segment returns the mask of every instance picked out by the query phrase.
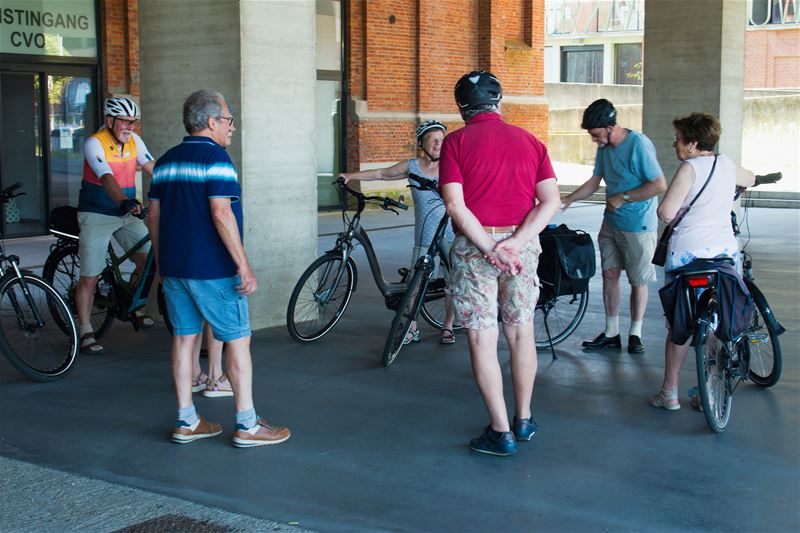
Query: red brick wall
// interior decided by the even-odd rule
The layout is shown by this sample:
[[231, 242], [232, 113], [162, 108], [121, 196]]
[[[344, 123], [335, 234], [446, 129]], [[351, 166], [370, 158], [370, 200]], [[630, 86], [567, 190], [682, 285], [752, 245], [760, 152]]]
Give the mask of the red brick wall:
[[104, 97], [114, 94], [128, 94], [136, 96], [140, 96], [139, 75], [139, 51], [138, 6], [137, 0], [100, 0], [100, 7], [101, 59], [102, 71], [101, 90]]
[[800, 88], [800, 28], [788, 28], [786, 29], [751, 29], [746, 32], [745, 49], [745, 88]]
[[[349, 4], [348, 73], [351, 100], [347, 119], [348, 171], [358, 170], [361, 164], [399, 161], [414, 155], [413, 131], [420, 120], [458, 114], [453, 98], [453, 86], [460, 76], [473, 69], [489, 69], [500, 78], [507, 96], [518, 97], [504, 103], [503, 110], [506, 120], [525, 128], [545, 141], [547, 130], [547, 106], [531, 97], [542, 97], [544, 92], [543, 78], [544, 0], [351, 0]], [[451, 129], [464, 125], [459, 119], [445, 121]]]

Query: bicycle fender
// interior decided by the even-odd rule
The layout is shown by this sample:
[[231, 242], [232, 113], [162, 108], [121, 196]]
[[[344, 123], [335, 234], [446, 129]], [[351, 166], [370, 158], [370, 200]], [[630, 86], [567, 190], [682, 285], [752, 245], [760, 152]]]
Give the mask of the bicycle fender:
[[[358, 273], [357, 268], [355, 263], [352, 259], [352, 257], [348, 257], [347, 262], [351, 265], [353, 274], [353, 292], [357, 291], [358, 281]], [[325, 252], [324, 256], [338, 258], [341, 260], [342, 256], [341, 252], [337, 250], [330, 250]]]
[[744, 279], [746, 285], [757, 306], [769, 328], [773, 330], [775, 334], [779, 336], [785, 332], [785, 328], [781, 325], [775, 317], [762, 291], [751, 281]]

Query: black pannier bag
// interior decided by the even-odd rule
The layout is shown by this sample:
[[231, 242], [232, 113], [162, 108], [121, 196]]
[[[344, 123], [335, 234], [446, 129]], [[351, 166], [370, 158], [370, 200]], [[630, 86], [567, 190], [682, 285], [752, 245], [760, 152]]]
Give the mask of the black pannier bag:
[[49, 221], [49, 229], [58, 235], [66, 235], [77, 239], [80, 233], [80, 229], [77, 217], [77, 208], [70, 206], [63, 206], [55, 208], [51, 211]]
[[570, 229], [564, 223], [556, 227], [547, 226], [539, 235], [542, 251], [539, 260], [538, 274], [542, 283], [542, 290], [547, 291], [552, 290], [556, 296], [579, 294], [587, 290], [590, 279], [594, 276], [596, 268], [594, 244], [590, 235], [583, 231]]

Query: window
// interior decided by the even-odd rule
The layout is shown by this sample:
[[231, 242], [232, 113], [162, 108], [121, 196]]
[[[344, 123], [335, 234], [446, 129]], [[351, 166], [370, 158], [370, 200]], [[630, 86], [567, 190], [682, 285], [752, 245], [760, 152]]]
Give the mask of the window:
[[562, 47], [561, 54], [561, 82], [574, 83], [603, 83], [603, 45], [595, 46]]
[[642, 56], [642, 43], [615, 44], [615, 83], [623, 85], [642, 85]]
[[752, 0], [751, 11], [749, 14], [749, 25], [755, 25], [797, 23], [798, 0]]

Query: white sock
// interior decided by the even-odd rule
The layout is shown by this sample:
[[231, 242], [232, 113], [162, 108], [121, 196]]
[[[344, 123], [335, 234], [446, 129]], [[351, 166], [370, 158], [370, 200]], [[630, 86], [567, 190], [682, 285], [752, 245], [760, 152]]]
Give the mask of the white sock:
[[633, 335], [637, 336], [641, 338], [642, 336], [642, 329], [643, 321], [631, 321], [629, 335]]
[[79, 337], [81, 337], [87, 333], [93, 333], [93, 328], [91, 324], [81, 324], [79, 327]]
[[619, 315], [615, 316], [606, 316], [606, 324], [604, 333], [606, 337], [613, 337], [619, 335]]

